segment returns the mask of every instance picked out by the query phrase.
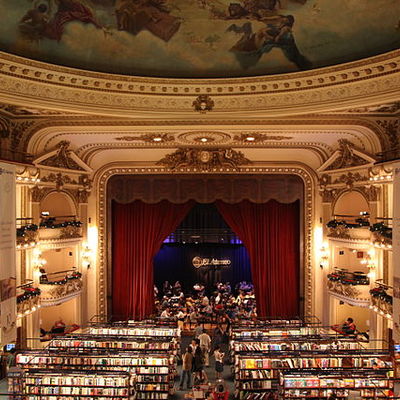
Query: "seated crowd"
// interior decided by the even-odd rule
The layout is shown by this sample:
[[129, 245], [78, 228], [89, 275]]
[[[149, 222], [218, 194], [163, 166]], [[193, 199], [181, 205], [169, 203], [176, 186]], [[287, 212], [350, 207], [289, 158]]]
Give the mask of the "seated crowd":
[[205, 285], [196, 283], [190, 292], [184, 292], [182, 286], [178, 280], [173, 286], [167, 280], [163, 285], [161, 293], [156, 286], [154, 288], [157, 312], [160, 318], [166, 320], [178, 320], [178, 324], [182, 329], [185, 322], [195, 323], [213, 323], [219, 325], [224, 324], [229, 325], [239, 319], [257, 319], [257, 314], [253, 284], [241, 281], [233, 290], [229, 283], [217, 283], [207, 296]]

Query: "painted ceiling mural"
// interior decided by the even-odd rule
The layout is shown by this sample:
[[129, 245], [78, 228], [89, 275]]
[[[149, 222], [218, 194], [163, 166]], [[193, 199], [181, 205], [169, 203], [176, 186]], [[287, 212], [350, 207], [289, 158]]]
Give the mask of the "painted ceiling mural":
[[47, 62], [84, 69], [122, 74], [169, 77], [230, 77], [264, 75], [310, 69], [355, 60], [400, 48], [400, 0], [0, 0], [0, 12], [2, 16], [0, 27], [0, 50]]

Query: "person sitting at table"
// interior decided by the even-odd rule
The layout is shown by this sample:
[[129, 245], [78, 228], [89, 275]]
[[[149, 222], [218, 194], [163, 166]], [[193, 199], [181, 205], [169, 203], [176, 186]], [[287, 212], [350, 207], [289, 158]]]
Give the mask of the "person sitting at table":
[[356, 326], [354, 323], [353, 319], [350, 317], [349, 317], [342, 326], [342, 329], [343, 333], [348, 334], [354, 334], [356, 331]]
[[56, 321], [55, 322], [52, 327], [50, 333], [53, 334], [63, 334], [65, 331], [66, 325], [63, 321], [61, 317]]

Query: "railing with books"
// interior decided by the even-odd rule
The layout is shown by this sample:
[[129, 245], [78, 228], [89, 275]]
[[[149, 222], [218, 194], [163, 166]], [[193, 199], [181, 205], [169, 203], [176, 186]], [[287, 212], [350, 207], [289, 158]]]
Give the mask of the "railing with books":
[[87, 349], [83, 352], [79, 351], [62, 352], [57, 350], [49, 350], [45, 352], [31, 351], [24, 352], [17, 355], [17, 365], [21, 368], [27, 371], [28, 377], [30, 372], [38, 369], [45, 369], [50, 373], [56, 370], [68, 370], [72, 369], [86, 373], [111, 372], [126, 372], [130, 374], [131, 379], [136, 382], [134, 387], [131, 391], [131, 395], [135, 395], [137, 399], [167, 399], [169, 394], [173, 392], [173, 379], [174, 375], [171, 371], [171, 366], [174, 362], [173, 357], [157, 354], [153, 354], [149, 350], [144, 356], [143, 353], [123, 351], [110, 352], [109, 350], [101, 351], [100, 349], [92, 350]]
[[51, 400], [55, 399], [72, 400], [90, 400], [94, 399], [101, 400], [108, 400], [129, 399], [132, 392], [131, 383], [133, 383], [127, 372], [98, 372], [92, 373], [73, 370], [55, 370], [51, 371], [38, 369], [23, 373], [22, 379], [22, 393], [28, 400]]
[[48, 348], [52, 350], [58, 349], [60, 351], [84, 351], [88, 349], [93, 350], [124, 351], [128, 351], [145, 352], [150, 351], [154, 353], [162, 353], [177, 354], [178, 348], [178, 342], [174, 339], [166, 337], [114, 336], [116, 335], [106, 336], [83, 334], [73, 334], [67, 336], [55, 338], [49, 343]]
[[394, 398], [393, 391], [393, 378], [385, 371], [376, 370], [362, 371], [355, 371], [343, 369], [335, 371], [321, 371], [318, 373], [302, 373], [301, 375], [290, 372], [283, 372], [281, 377], [282, 387], [280, 394], [282, 399], [306, 399], [310, 398], [319, 399], [330, 398], [333, 394], [337, 400], [347, 399], [349, 395], [353, 395], [358, 399], [385, 399]]
[[275, 351], [275, 350], [253, 353], [249, 353], [245, 355], [237, 354], [235, 361], [235, 383], [236, 395], [242, 398], [250, 398], [248, 394], [254, 392], [276, 392], [281, 389], [283, 383], [280, 379], [280, 373], [289, 374], [296, 374], [301, 377], [305, 374], [312, 374], [317, 375], [322, 373], [337, 372], [344, 370], [353, 376], [366, 371], [370, 372], [378, 370], [382, 373], [393, 375], [392, 361], [387, 361], [387, 352], [376, 350], [377, 351], [365, 350], [342, 350], [318, 351]]
[[[138, 326], [124, 326], [90, 327], [93, 333], [79, 334], [57, 338], [51, 341], [45, 351], [37, 352], [25, 352], [17, 355], [17, 364], [25, 369], [46, 368], [50, 371], [55, 368], [64, 369], [74, 368], [91, 372], [102, 371], [128, 371], [136, 383], [135, 390], [137, 399], [166, 399], [172, 393], [176, 368], [175, 363], [179, 340], [179, 329], [160, 326], [140, 325]], [[109, 334], [103, 335], [105, 329]], [[128, 336], [128, 332], [135, 334]]]
[[297, 317], [289, 319], [281, 317], [272, 317], [258, 318], [255, 320], [247, 319], [243, 319], [233, 322], [233, 328], [241, 328], [248, 329], [260, 327], [272, 328], [276, 328], [283, 327], [281, 328], [296, 327], [316, 327], [321, 326], [321, 322], [318, 317], [312, 315], [308, 316]]

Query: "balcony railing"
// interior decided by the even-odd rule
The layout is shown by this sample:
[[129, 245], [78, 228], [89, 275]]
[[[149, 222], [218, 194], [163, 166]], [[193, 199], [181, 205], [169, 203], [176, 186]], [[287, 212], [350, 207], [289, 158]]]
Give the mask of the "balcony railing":
[[28, 315], [33, 312], [40, 308], [40, 298], [41, 290], [33, 286], [33, 281], [29, 281], [24, 284], [17, 287], [17, 317], [20, 318], [24, 316]]
[[49, 216], [43, 217], [39, 227], [39, 237], [41, 241], [56, 240], [71, 239], [82, 238], [82, 222], [78, 221], [76, 216], [72, 216], [61, 216], [53, 217]]
[[370, 290], [371, 301], [370, 308], [377, 312], [383, 316], [390, 319], [393, 317], [393, 289], [391, 286], [384, 284], [381, 280], [375, 281], [375, 287]]
[[75, 270], [66, 270], [48, 274], [42, 271], [40, 279], [41, 301], [42, 307], [51, 306], [60, 304], [80, 295], [82, 288], [82, 278], [80, 273]]
[[334, 215], [334, 219], [327, 223], [327, 227], [329, 230], [328, 236], [334, 238], [344, 239], [351, 240], [369, 240], [371, 236], [370, 229], [369, 214], [362, 214], [357, 216], [351, 215]]
[[16, 218], [16, 225], [17, 226], [16, 233], [16, 243], [17, 249], [24, 249], [31, 248], [37, 245], [38, 241], [38, 225], [33, 224], [33, 218]]
[[355, 305], [363, 307], [368, 307], [370, 302], [369, 287], [370, 282], [368, 276], [362, 272], [349, 272], [346, 270], [337, 269], [328, 275], [327, 288], [332, 295], [340, 300], [352, 305]]

